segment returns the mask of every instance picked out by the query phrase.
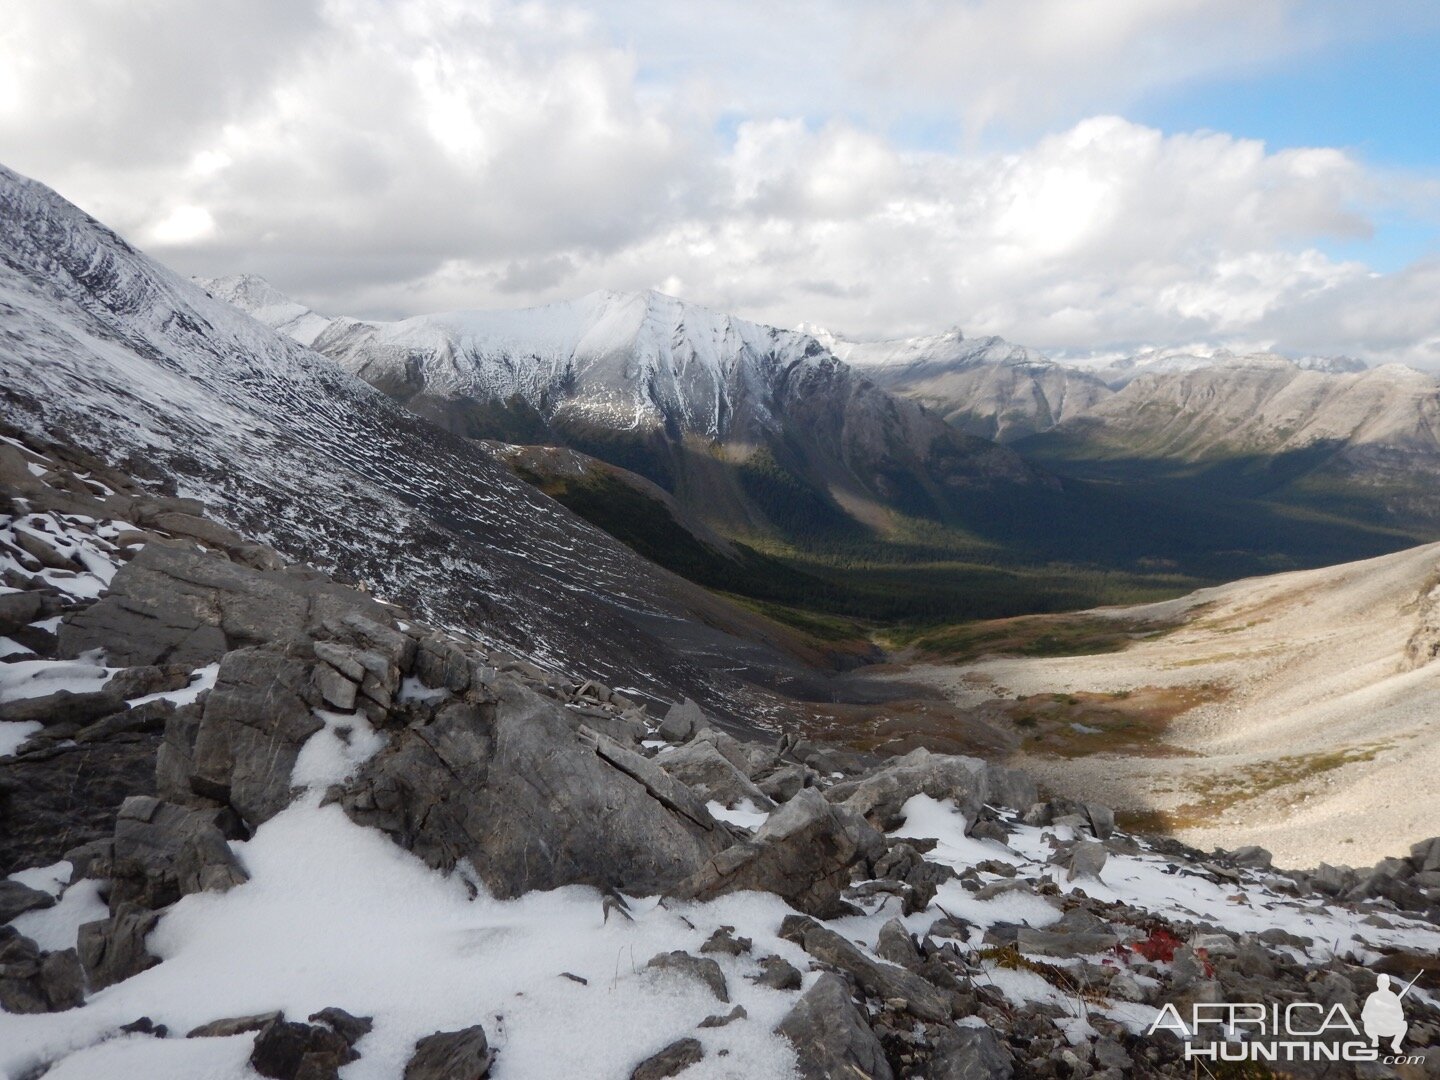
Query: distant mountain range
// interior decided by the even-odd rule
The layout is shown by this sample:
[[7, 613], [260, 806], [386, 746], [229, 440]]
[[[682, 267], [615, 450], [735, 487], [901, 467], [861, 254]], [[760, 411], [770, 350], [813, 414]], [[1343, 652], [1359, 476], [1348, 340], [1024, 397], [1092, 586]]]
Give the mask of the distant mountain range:
[[[1058, 362], [999, 338], [967, 339], [958, 331], [907, 340], [859, 343], [822, 330], [770, 328], [658, 293], [596, 292], [572, 301], [513, 311], [462, 311], [387, 322], [321, 315], [250, 275], [202, 281], [206, 290], [313, 348], [453, 434], [514, 445], [563, 448], [579, 457], [537, 451], [500, 456], [518, 474], [662, 565], [713, 587], [797, 603], [820, 602], [879, 617], [918, 609], [996, 613], [1061, 605], [1092, 567], [1127, 576], [1095, 580], [1089, 600], [1130, 595], [1149, 581], [1200, 581], [1372, 555], [1440, 535], [1440, 503], [1426, 489], [1440, 456], [1427, 433], [1435, 383], [1429, 376], [1341, 359], [1292, 361], [1274, 356], [1171, 349], [1085, 365]], [[883, 568], [859, 585], [834, 578], [835, 560]], [[787, 568], [760, 551], [812, 560]]]
[[1004, 443], [1061, 476], [1252, 498], [1435, 536], [1440, 527], [1440, 385], [1434, 376], [1395, 364], [1374, 369], [1351, 357], [1289, 358], [1272, 353], [1239, 354], [1222, 349], [1159, 349], [1117, 359], [1060, 363], [999, 338], [966, 339], [959, 333], [861, 344], [819, 331], [820, 340], [879, 385], [937, 410], [959, 429]]
[[211, 292], [322, 353], [418, 413], [459, 434], [529, 444], [559, 444], [591, 454], [660, 484], [686, 508], [737, 535], [782, 537], [789, 540], [890, 531], [896, 516], [940, 522], [956, 520], [967, 497], [978, 491], [1055, 484], [1011, 451], [957, 429], [906, 397], [891, 394], [858, 373], [809, 334], [759, 325], [654, 292], [595, 292], [573, 301], [517, 311], [468, 311], [425, 316], [389, 323], [319, 316], [252, 276], [203, 281]]
[[816, 335], [837, 355], [883, 388], [921, 402], [963, 432], [1004, 443], [1049, 429], [1070, 417], [1087, 411], [1114, 392], [1099, 376], [1048, 360], [1040, 354], [997, 337], [966, 339], [958, 329], [934, 336], [874, 342], [854, 342], [819, 330]]

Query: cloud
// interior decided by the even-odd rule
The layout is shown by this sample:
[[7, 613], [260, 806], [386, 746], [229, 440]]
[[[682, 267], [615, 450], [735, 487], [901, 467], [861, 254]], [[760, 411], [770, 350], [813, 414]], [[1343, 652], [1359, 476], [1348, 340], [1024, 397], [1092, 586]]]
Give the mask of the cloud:
[[[1279, 150], [1219, 132], [1167, 133], [1114, 116], [1074, 110], [1299, 50], [1342, 25], [1286, 0], [1025, 0], [941, 5], [897, 0], [881, 25], [858, 0], [769, 5], [738, 0], [723, 20], [694, 4], [611, 3], [581, 7], [496, 0], [219, 0], [201, 7], [178, 0], [62, 0], [24, 6], [1, 34], [0, 124], [9, 164], [48, 182], [186, 273], [259, 272], [320, 310], [383, 317], [450, 308], [547, 302], [596, 288], [657, 287], [784, 326], [808, 321], [875, 336], [961, 325], [1050, 348], [1237, 339], [1423, 360], [1439, 336], [1432, 265], [1387, 275], [1321, 253], [1333, 241], [1363, 244], [1379, 214], [1435, 218], [1436, 178], [1380, 174], [1341, 148]], [[1038, 122], [1041, 133], [1019, 141], [916, 141], [896, 134], [895, 117], [937, 112], [969, 132]]]

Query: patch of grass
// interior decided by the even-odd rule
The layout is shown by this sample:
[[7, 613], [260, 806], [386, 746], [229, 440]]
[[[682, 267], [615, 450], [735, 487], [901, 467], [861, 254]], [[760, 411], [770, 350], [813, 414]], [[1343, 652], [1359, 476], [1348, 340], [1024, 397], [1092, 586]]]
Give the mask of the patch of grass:
[[1069, 995], [1097, 1004], [1108, 1002], [1108, 996], [1100, 987], [1078, 982], [1071, 971], [1056, 965], [1026, 957], [1014, 945], [984, 947], [975, 954], [977, 960], [1008, 970], [1032, 972]]
[[1194, 756], [1189, 752], [1164, 741], [1169, 722], [1195, 707], [1223, 700], [1229, 690], [1216, 683], [1185, 687], [1144, 687], [1121, 692], [1123, 697], [1113, 693], [1089, 692], [1035, 694], [996, 704], [999, 711], [1023, 736], [1023, 749], [1028, 753], [1066, 759], [1104, 753], [1151, 757]]
[[1306, 755], [1287, 755], [1271, 761], [1208, 774], [1188, 782], [1190, 801], [1169, 810], [1152, 809], [1117, 811], [1117, 823], [1132, 831], [1171, 834], [1182, 829], [1207, 827], [1237, 807], [1271, 793], [1302, 784], [1314, 778], [1352, 764], [1371, 761], [1382, 752], [1391, 748], [1391, 744], [1374, 744]]
[[1091, 655], [1121, 651], [1135, 641], [1158, 637], [1173, 629], [1173, 625], [1079, 614], [1026, 616], [939, 627], [908, 627], [890, 631], [886, 637], [897, 645], [910, 647], [925, 656], [959, 662], [975, 659], [986, 654], [1031, 657], [1047, 657]]

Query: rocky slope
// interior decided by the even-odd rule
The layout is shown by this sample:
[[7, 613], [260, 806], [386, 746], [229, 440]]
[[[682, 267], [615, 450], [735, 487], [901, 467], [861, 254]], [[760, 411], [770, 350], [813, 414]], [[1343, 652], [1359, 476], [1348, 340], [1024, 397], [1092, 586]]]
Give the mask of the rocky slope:
[[543, 656], [644, 694], [678, 687], [730, 716], [756, 715], [750, 684], [809, 679], [807, 669], [778, 648], [785, 636], [775, 628], [658, 569], [517, 479], [478, 443], [448, 434], [311, 352], [163, 268], [46, 188], [0, 167], [0, 359], [5, 417], [30, 434], [56, 433], [113, 464], [130, 462], [154, 493], [202, 498], [227, 525], [423, 613], [441, 625], [462, 626], [491, 642]]
[[1424, 794], [1440, 765], [1436, 726], [1440, 712], [1439, 545], [1433, 544], [1362, 562], [1241, 581], [1157, 605], [1095, 611], [1095, 623], [1112, 622], [1134, 638], [1123, 650], [1089, 655], [1026, 658], [996, 655], [908, 672], [945, 686], [957, 704], [977, 710], [1014, 733], [1027, 767], [1064, 793], [1086, 792], [1140, 818], [1169, 822], [1187, 843], [1262, 844], [1287, 862], [1369, 861], [1440, 829], [1440, 803]]
[[1046, 482], [1013, 454], [957, 432], [909, 401], [889, 395], [849, 368], [808, 334], [762, 326], [657, 293], [593, 293], [577, 300], [517, 311], [463, 311], [383, 323], [344, 318], [323, 320], [252, 276], [203, 281], [210, 292], [303, 341], [419, 413], [460, 434], [519, 443], [561, 443], [645, 475], [667, 489], [692, 511], [733, 534], [843, 530], [857, 522], [883, 529], [891, 512], [945, 520], [969, 492]]
[[[1405, 1065], [1362, 1064], [1363, 1076], [1435, 1076], [1440, 1036], [1433, 958], [1440, 945], [1440, 838], [1364, 873], [1273, 871], [1263, 850], [1201, 853], [1125, 834], [1103, 805], [1042, 799], [1025, 775], [969, 758], [916, 753], [878, 763], [786, 735], [776, 743], [744, 742], [720, 731], [689, 701], [654, 715], [622, 694], [439, 629], [218, 525], [192, 503], [159, 498], [79, 450], [25, 436], [0, 446], [0, 890], [0, 1072], [8, 1078], [143, 1080], [476, 1080], [488, 1076], [875, 1078], [1191, 1076], [1196, 1068], [1161, 1010], [1222, 1001], [1310, 1002], [1357, 1017], [1379, 971], [1407, 983]], [[1290, 1067], [1295, 1076], [1337, 1075], [1324, 1061]], [[1339, 1029], [1311, 1044], [1369, 1046]], [[1215, 1050], [1210, 1028], [1193, 1045]]]
[[1397, 365], [1341, 374], [1302, 368], [1290, 361], [1264, 356], [1240, 358], [1189, 370], [1141, 375], [1091, 410], [1023, 443], [1026, 451], [1069, 473], [1126, 478], [1182, 477], [1214, 482], [1221, 488], [1300, 504], [1323, 512], [1375, 518], [1392, 525], [1433, 531], [1440, 523], [1440, 502], [1435, 481], [1440, 475], [1440, 383], [1431, 375]]
[[964, 433], [1006, 443], [1053, 427], [1064, 420], [1085, 413], [1112, 393], [1098, 377], [1074, 367], [1056, 363], [1029, 349], [993, 336], [968, 340], [958, 329], [937, 335], [879, 342], [857, 342], [822, 334], [821, 339], [840, 357], [880, 386], [926, 405]]

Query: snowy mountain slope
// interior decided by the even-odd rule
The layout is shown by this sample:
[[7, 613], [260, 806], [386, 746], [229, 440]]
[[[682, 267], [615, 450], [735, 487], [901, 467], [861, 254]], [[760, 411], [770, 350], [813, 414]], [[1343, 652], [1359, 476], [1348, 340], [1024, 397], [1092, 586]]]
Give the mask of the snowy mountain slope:
[[959, 329], [937, 335], [877, 342], [853, 342], [825, 333], [821, 338], [839, 356], [882, 387], [918, 401], [936, 411], [960, 431], [1005, 443], [1052, 427], [1063, 420], [1083, 412], [1110, 395], [1110, 389], [1092, 375], [1049, 360], [1034, 351], [994, 336], [967, 340]]
[[[464, 311], [383, 323], [334, 318], [312, 339], [315, 348], [416, 411], [461, 434], [533, 443], [562, 443], [647, 475], [717, 526], [742, 533], [777, 525], [775, 517], [734, 473], [749, 463], [798, 484], [839, 518], [846, 514], [876, 524], [890, 508], [943, 519], [958, 491], [1004, 484], [1045, 482], [1012, 454], [958, 434], [920, 407], [883, 391], [841, 362], [810, 335], [752, 323], [652, 291], [643, 293], [596, 292], [572, 301], [517, 311]], [[307, 334], [319, 323], [300, 306], [283, 302], [264, 282], [244, 277], [208, 280], [205, 287], [279, 329]]]
[[731, 673], [738, 649], [757, 679], [789, 666], [769, 644], [734, 639], [731, 630], [764, 638], [767, 631], [752, 619], [650, 565], [493, 463], [481, 447], [431, 426], [332, 364], [160, 266], [43, 186], [0, 168], [0, 361], [7, 418], [35, 434], [49, 431], [208, 504], [220, 518], [294, 556], [368, 584], [379, 594], [408, 604], [443, 624], [473, 626], [496, 642], [604, 679], [652, 692], [676, 687], [734, 710], [744, 688]]
[[1117, 391], [1141, 375], [1187, 371], [1222, 366], [1235, 362], [1255, 362], [1278, 361], [1291, 364], [1300, 369], [1339, 374], [1364, 372], [1369, 367], [1363, 360], [1342, 356], [1322, 357], [1312, 356], [1292, 359], [1273, 353], [1235, 353], [1225, 349], [1203, 348], [1148, 349], [1132, 356], [1091, 361], [1076, 361], [1075, 366], [1096, 376]]

